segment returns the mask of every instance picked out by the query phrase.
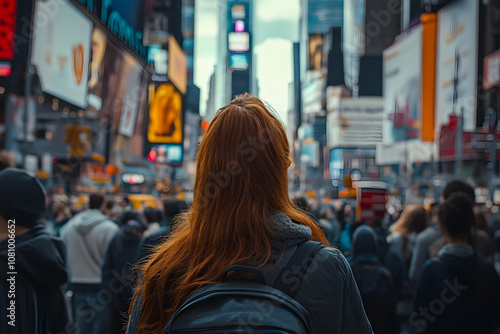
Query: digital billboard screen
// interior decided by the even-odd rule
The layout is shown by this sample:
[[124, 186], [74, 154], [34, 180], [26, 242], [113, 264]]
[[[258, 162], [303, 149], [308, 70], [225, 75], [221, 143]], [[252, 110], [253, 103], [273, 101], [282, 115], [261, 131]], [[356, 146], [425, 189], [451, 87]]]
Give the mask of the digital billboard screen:
[[87, 107], [87, 87], [89, 58], [91, 46], [92, 22], [83, 14], [67, 1], [49, 0], [45, 1], [37, 1], [36, 5], [33, 25], [34, 29], [31, 62], [36, 66], [43, 91], [82, 108]]

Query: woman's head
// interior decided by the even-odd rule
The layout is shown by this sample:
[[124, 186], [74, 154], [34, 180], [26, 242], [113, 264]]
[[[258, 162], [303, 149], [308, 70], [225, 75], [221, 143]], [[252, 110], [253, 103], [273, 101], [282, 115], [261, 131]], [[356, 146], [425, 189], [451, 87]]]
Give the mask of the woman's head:
[[276, 229], [271, 228], [268, 217], [274, 212], [283, 213], [295, 222], [308, 226], [312, 232], [312, 239], [328, 244], [319, 226], [304, 212], [292, 204], [288, 192], [288, 168], [292, 163], [287, 139], [284, 127], [259, 99], [246, 94], [237, 97], [219, 111], [203, 135], [197, 157], [192, 207], [178, 216], [172, 232], [167, 240], [159, 246], [142, 267], [142, 280], [135, 296], [142, 294], [143, 305], [139, 323], [139, 333], [156, 333], [162, 330], [174, 312], [188, 296], [204, 285], [218, 282], [226, 267], [235, 264], [263, 265], [270, 258], [273, 248], [284, 246]]
[[398, 232], [402, 235], [413, 233], [419, 233], [425, 229], [429, 224], [429, 216], [423, 205], [407, 205], [403, 211], [400, 217], [393, 227], [392, 232]]
[[284, 126], [266, 107], [262, 101], [252, 96], [247, 94], [238, 96], [228, 105], [220, 109], [204, 134], [201, 142], [197, 159], [197, 171], [196, 175], [193, 205], [194, 210], [214, 210], [218, 202], [231, 203], [237, 203], [243, 200], [250, 201], [258, 208], [279, 210], [283, 199], [288, 197], [288, 183], [287, 170], [291, 163], [290, 150]]
[[444, 234], [449, 237], [454, 239], [467, 240], [475, 221], [475, 218], [473, 209], [473, 205], [469, 197], [465, 194], [458, 192], [450, 195], [447, 200], [440, 204], [438, 216], [439, 218], [439, 225]]

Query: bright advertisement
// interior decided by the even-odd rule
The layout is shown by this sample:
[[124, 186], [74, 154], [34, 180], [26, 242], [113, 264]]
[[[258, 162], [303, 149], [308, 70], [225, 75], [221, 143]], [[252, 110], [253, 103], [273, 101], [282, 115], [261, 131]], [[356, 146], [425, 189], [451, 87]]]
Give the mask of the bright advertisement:
[[421, 128], [421, 97], [422, 47], [422, 27], [418, 26], [403, 40], [386, 49], [383, 55], [384, 59], [383, 68], [384, 115], [383, 122], [383, 143], [387, 145], [396, 142], [420, 138]]
[[175, 144], [182, 144], [183, 135], [182, 132], [182, 98], [180, 93], [176, 90], [172, 84], [163, 84], [159, 85], [151, 98], [150, 113], [149, 115], [150, 121], [148, 129], [148, 140], [152, 143]]
[[49, 0], [45, 1], [37, 1], [34, 18], [34, 31], [31, 62], [35, 65], [41, 82], [42, 90], [63, 100], [82, 108], [87, 106], [86, 96], [87, 92], [88, 70], [92, 29], [92, 22], [75, 8], [68, 1]]
[[[437, 66], [436, 93], [436, 129], [449, 123], [449, 115], [454, 112], [458, 114], [463, 107], [464, 131], [474, 131], [476, 127], [476, 101], [477, 79], [478, 22], [479, 12], [478, 0], [458, 0], [451, 3], [438, 12]], [[454, 84], [456, 63], [458, 66], [457, 85]], [[455, 85], [457, 98], [455, 104], [455, 111], [453, 108]]]

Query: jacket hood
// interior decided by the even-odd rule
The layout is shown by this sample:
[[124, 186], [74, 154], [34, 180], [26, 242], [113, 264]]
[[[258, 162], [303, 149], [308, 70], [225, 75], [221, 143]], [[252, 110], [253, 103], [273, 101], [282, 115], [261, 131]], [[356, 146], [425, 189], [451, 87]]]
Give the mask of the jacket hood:
[[[66, 266], [66, 253], [65, 246], [62, 240], [51, 236], [46, 232], [43, 225], [37, 225], [25, 233], [16, 237], [15, 248], [15, 271], [24, 276], [35, 286], [43, 288], [54, 288], [66, 283], [68, 276]], [[8, 262], [8, 239], [0, 241], [0, 261], [4, 262]]]
[[100, 211], [96, 209], [89, 209], [80, 213], [73, 217], [70, 221], [74, 228], [81, 234], [86, 235], [97, 225], [101, 223], [110, 219], [106, 216]]
[[356, 229], [354, 233], [353, 238], [351, 253], [352, 258], [354, 259], [358, 256], [364, 255], [373, 256], [377, 256], [377, 237], [374, 230], [367, 225], [363, 225]]
[[286, 247], [294, 246], [304, 241], [311, 239], [312, 235], [312, 232], [310, 228], [302, 224], [297, 223], [291, 220], [289, 217], [282, 213], [274, 213], [268, 216], [268, 222], [270, 226], [272, 234], [271, 238], [273, 247], [277, 242], [282, 244], [284, 243]]

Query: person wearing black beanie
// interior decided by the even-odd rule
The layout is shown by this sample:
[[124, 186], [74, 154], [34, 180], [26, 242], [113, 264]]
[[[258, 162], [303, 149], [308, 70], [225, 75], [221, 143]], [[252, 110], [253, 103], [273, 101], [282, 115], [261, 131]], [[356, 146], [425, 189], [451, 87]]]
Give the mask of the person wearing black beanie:
[[19, 169], [13, 168], [8, 168], [0, 172], [0, 215], [7, 219], [16, 219], [16, 225], [30, 228], [35, 226], [39, 217], [45, 212], [45, 204], [46, 194], [44, 189], [39, 180], [31, 176], [27, 173]]
[[[7, 310], [8, 315], [15, 315], [0, 322], [0, 333], [56, 333], [65, 332], [69, 324], [67, 315], [65, 298], [61, 288], [67, 281], [68, 277], [66, 266], [66, 249], [63, 241], [48, 234], [42, 224], [38, 224], [38, 218], [45, 212], [45, 191], [39, 181], [22, 170], [13, 168], [8, 168], [0, 171], [0, 309]], [[8, 311], [13, 302], [15, 306], [15, 311]], [[14, 262], [11, 254], [15, 254]]]

